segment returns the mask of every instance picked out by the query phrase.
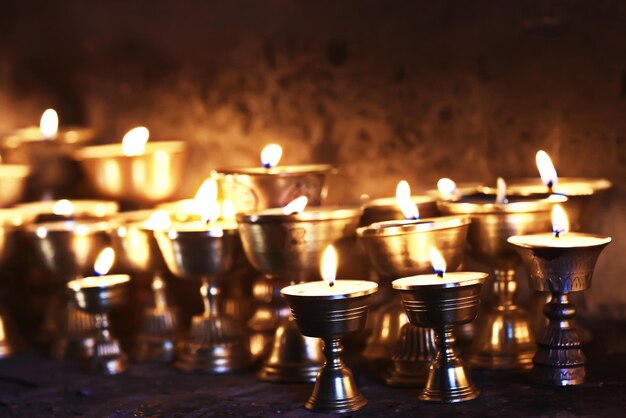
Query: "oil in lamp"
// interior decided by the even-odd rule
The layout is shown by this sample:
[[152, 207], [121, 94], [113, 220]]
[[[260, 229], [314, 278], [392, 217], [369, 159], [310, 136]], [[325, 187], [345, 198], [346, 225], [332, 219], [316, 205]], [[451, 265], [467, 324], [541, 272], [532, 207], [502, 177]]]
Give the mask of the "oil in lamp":
[[421, 391], [418, 399], [425, 402], [453, 403], [471, 400], [479, 396], [479, 391], [474, 385], [464, 364], [455, 352], [453, 326], [473, 321], [477, 314], [482, 286], [489, 274], [477, 272], [458, 272], [446, 273], [445, 261], [436, 248], [431, 247], [429, 251], [432, 257], [435, 274], [410, 276], [394, 280], [391, 286], [401, 294], [404, 307], [411, 323], [419, 327], [433, 328], [435, 332], [435, 342], [438, 350], [429, 367], [426, 385]]
[[476, 327], [478, 332], [471, 344], [469, 361], [473, 365], [484, 368], [495, 369], [527, 369], [532, 367], [532, 359], [535, 349], [532, 339], [531, 319], [528, 313], [518, 307], [514, 299], [516, 291], [515, 271], [520, 258], [506, 240], [513, 235], [532, 233], [546, 230], [550, 224], [550, 212], [555, 203], [566, 201], [564, 196], [549, 195], [507, 196], [505, 180], [500, 179], [497, 194], [479, 193], [462, 197], [456, 200], [438, 202], [442, 212], [449, 215], [469, 215], [472, 221], [469, 227], [468, 238], [470, 250], [475, 258], [490, 265], [494, 270], [493, 292], [496, 298], [495, 305], [481, 312]]
[[570, 302], [569, 293], [590, 289], [595, 265], [601, 252], [611, 241], [610, 237], [592, 234], [569, 232], [567, 217], [561, 206], [555, 205], [552, 212], [553, 233], [541, 233], [526, 235], [512, 236], [508, 240], [519, 254], [529, 274], [529, 283], [533, 290], [550, 293], [552, 299], [545, 305], [544, 312], [549, 321], [547, 326], [537, 339], [537, 351], [533, 359], [533, 375], [538, 382], [556, 386], [579, 385], [585, 381], [585, 357], [582, 351], [580, 338], [573, 323], [576, 313], [575, 306]]
[[149, 130], [144, 127], [137, 127], [126, 133], [121, 144], [109, 144], [84, 147], [73, 154], [75, 159], [81, 163], [91, 184], [99, 194], [105, 197], [123, 201], [139, 206], [147, 206], [170, 200], [177, 193], [182, 181], [186, 154], [186, 146], [184, 141], [149, 141]]
[[342, 207], [305, 207], [307, 198], [303, 196], [295, 199], [283, 208], [266, 209], [237, 215], [237, 221], [245, 253], [250, 263], [266, 277], [255, 288], [255, 295], [261, 303], [247, 326], [263, 341], [267, 357], [258, 377], [262, 380], [276, 382], [313, 382], [323, 360], [318, 340], [302, 336], [289, 314], [289, 310], [279, 292], [281, 288], [290, 283], [319, 280], [319, 261], [322, 253], [329, 244], [335, 245], [342, 255], [348, 256], [353, 250], [355, 245], [356, 230], [361, 214], [360, 208]]
[[[75, 180], [77, 169], [70, 159], [71, 153], [78, 147], [95, 139], [96, 133], [93, 129], [89, 128], [73, 126], [65, 126], [60, 129], [58, 114], [54, 109], [48, 109], [43, 112], [39, 125], [16, 130], [4, 138], [1, 143], [3, 158], [10, 168], [0, 168], [0, 177], [4, 179], [3, 175], [7, 175], [7, 188], [3, 187], [2, 196], [7, 198], [13, 194], [13, 200], [20, 195], [27, 175], [32, 174], [27, 183], [30, 194], [43, 195], [71, 186]], [[22, 165], [31, 166], [30, 174], [28, 168]]]
[[307, 197], [309, 206], [319, 206], [326, 196], [328, 177], [336, 171], [331, 165], [319, 164], [281, 166], [277, 165], [282, 157], [282, 148], [276, 144], [269, 144], [261, 151], [261, 167], [218, 169], [217, 174], [221, 180], [224, 196], [232, 202], [239, 212], [247, 212], [261, 209], [283, 207], [294, 199], [300, 196]]
[[191, 329], [188, 336], [181, 345], [174, 365], [182, 371], [197, 371], [213, 373], [226, 373], [242, 369], [250, 365], [253, 359], [250, 350], [250, 343], [242, 324], [222, 311], [220, 299], [224, 277], [233, 267], [241, 250], [241, 242], [235, 222], [219, 221], [220, 206], [215, 192], [205, 204], [202, 220], [176, 223], [167, 231], [154, 230], [154, 234], [168, 269], [177, 277], [187, 279], [195, 279], [201, 282], [200, 292], [204, 303], [204, 312], [192, 318]]
[[281, 294], [287, 299], [297, 326], [305, 336], [322, 339], [324, 343], [323, 349], [326, 361], [317, 375], [313, 392], [304, 405], [309, 410], [328, 413], [346, 413], [358, 410], [366, 405], [367, 401], [359, 391], [351, 371], [344, 363], [341, 357], [343, 349], [341, 341], [343, 336], [361, 331], [365, 327], [370, 298], [377, 290], [378, 286], [375, 282], [360, 280], [335, 280], [338, 258], [335, 248], [329, 245], [324, 252], [321, 268], [322, 281], [295, 284], [282, 289]]
[[177, 318], [175, 312], [169, 307], [166, 295], [166, 284], [164, 277], [166, 266], [154, 235], [154, 230], [168, 230], [171, 226], [171, 221], [168, 213], [162, 210], [152, 211], [145, 211], [123, 212], [111, 222], [114, 224], [110, 232], [111, 243], [118, 257], [119, 263], [124, 270], [133, 274], [149, 274], [151, 283], [150, 289], [155, 303], [143, 311], [143, 322], [141, 330], [134, 342], [131, 357], [137, 362], [154, 361], [170, 362], [174, 357], [177, 328]]
[[52, 273], [51, 284], [56, 284], [55, 280], [62, 281], [62, 292], [58, 296], [65, 295], [65, 307], [58, 307], [58, 300], [53, 296], [45, 314], [43, 329], [43, 339], [52, 341], [51, 356], [79, 359], [91, 353], [95, 331], [95, 324], [93, 316], [77, 309], [73, 298], [69, 298], [65, 292], [67, 282], [86, 274], [90, 274], [97, 256], [109, 243], [108, 233], [109, 225], [105, 222], [71, 220], [40, 223], [27, 225], [25, 229], [33, 244], [37, 258]]
[[81, 366], [89, 372], [114, 375], [123, 372], [128, 368], [127, 357], [121, 349], [118, 341], [110, 336], [108, 312], [118, 309], [127, 302], [127, 295], [130, 276], [124, 274], [108, 275], [109, 270], [113, 265], [115, 254], [111, 247], [107, 247], [99, 255], [94, 266], [95, 276], [91, 276], [75, 279], [67, 283], [67, 287], [70, 291], [78, 307], [87, 314], [95, 316], [95, 322], [97, 330], [97, 334], [91, 355], [83, 359]]
[[[461, 264], [465, 247], [469, 223], [469, 217], [457, 216], [419, 219], [419, 214], [407, 198], [399, 192], [398, 201], [407, 219], [403, 221], [383, 221], [358, 229], [359, 241], [364, 247], [374, 268], [379, 276], [382, 287], [389, 287], [393, 280], [402, 277], [425, 273], [431, 271], [430, 248], [436, 245], [443, 252], [445, 258], [452, 269], [458, 268]], [[391, 359], [392, 363], [385, 380], [387, 384], [394, 386], [416, 386], [424, 383], [427, 373], [427, 368], [435, 352], [433, 330], [416, 327], [404, 320], [394, 336], [387, 337], [390, 327], [374, 327], [368, 345], [384, 341], [395, 341], [394, 346], [386, 349], [391, 352], [386, 359]], [[398, 299], [390, 298], [383, 306], [384, 312], [382, 317], [396, 318], [402, 315], [406, 317]]]

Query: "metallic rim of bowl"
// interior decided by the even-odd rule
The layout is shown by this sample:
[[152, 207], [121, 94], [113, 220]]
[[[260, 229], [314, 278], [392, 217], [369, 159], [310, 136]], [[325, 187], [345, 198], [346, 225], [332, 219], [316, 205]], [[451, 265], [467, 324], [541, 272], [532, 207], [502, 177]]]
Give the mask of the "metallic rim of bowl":
[[470, 224], [471, 220], [468, 216], [445, 216], [441, 217], [437, 217], [414, 220], [394, 220], [378, 222], [372, 224], [368, 226], [357, 228], [357, 234], [360, 237], [364, 237], [393, 236], [455, 228]]

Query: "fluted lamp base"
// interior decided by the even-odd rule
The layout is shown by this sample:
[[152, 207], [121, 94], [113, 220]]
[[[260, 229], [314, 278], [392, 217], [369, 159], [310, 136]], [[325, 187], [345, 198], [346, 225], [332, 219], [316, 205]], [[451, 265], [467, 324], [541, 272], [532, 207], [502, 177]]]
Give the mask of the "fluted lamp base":
[[432, 361], [437, 351], [434, 340], [434, 333], [432, 329], [413, 326], [412, 324], [408, 323], [401, 328], [400, 337], [388, 374], [385, 378], [386, 385], [397, 387], [416, 387], [423, 386], [427, 379], [430, 361]]
[[176, 318], [174, 314], [171, 310], [153, 309], [149, 309], [146, 314], [142, 331], [135, 341], [131, 357], [134, 361], [141, 362], [157, 361], [164, 362], [170, 362], [174, 357], [175, 352], [176, 324]]
[[93, 373], [108, 375], [113, 375], [121, 373], [127, 370], [128, 366], [128, 357], [121, 351], [118, 341], [114, 339], [109, 339], [111, 340], [97, 342], [93, 348], [93, 354], [89, 357], [79, 361], [79, 366], [84, 370]]

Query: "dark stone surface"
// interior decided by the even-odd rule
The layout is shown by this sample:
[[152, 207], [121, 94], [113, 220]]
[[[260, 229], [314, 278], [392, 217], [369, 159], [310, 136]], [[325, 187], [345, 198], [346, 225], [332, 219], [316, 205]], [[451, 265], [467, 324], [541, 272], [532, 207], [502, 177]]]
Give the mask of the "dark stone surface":
[[[49, 360], [38, 354], [28, 353], [0, 362], [0, 417], [161, 417], [312, 417], [317, 415], [304, 410], [301, 406], [311, 391], [311, 385], [279, 385], [258, 382], [252, 372], [227, 376], [183, 374], [166, 365], [133, 365], [127, 374], [111, 377], [83, 374], [68, 363]], [[478, 400], [456, 405], [431, 405], [417, 402], [415, 390], [387, 388], [375, 376], [380, 367], [355, 359], [350, 361], [361, 389], [370, 404], [352, 416], [360, 417], [397, 416], [454, 417], [619, 417], [626, 415], [626, 323], [604, 321], [591, 324], [596, 339], [585, 348], [588, 360], [588, 383], [578, 387], [559, 388], [539, 387], [531, 383], [528, 374], [519, 374], [473, 371], [473, 377], [483, 393]]]

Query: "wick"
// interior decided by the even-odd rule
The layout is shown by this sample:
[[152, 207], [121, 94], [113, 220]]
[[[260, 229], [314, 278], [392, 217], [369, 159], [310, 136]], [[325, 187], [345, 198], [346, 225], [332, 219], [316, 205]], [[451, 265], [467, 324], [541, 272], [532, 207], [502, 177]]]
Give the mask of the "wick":
[[554, 185], [553, 181], [549, 181], [547, 184], [547, 186], [549, 190], [550, 194], [551, 193], [554, 191], [552, 190]]
[[266, 169], [270, 169], [271, 167], [272, 166], [268, 163], [262, 163], [262, 166]]
[[441, 270], [437, 270], [436, 272], [436, 276], [440, 278], [443, 278], [444, 276], [444, 272]]
[[329, 285], [329, 287], [332, 287], [336, 284], [334, 282], [330, 282]]
[[555, 237], [558, 238], [560, 237], [560, 234], [564, 231], [562, 230], [555, 230], [554, 233]]

